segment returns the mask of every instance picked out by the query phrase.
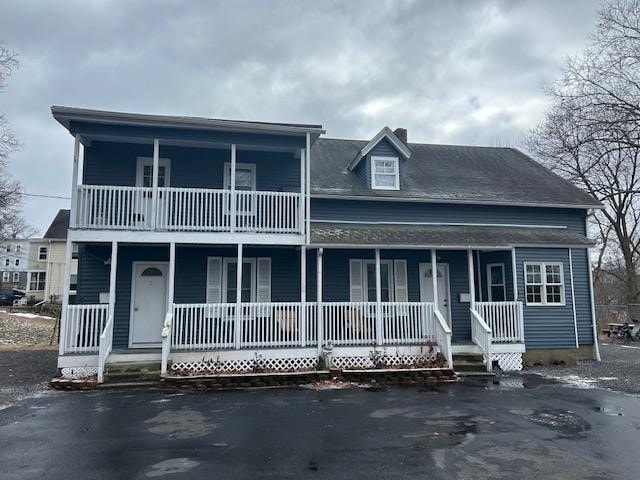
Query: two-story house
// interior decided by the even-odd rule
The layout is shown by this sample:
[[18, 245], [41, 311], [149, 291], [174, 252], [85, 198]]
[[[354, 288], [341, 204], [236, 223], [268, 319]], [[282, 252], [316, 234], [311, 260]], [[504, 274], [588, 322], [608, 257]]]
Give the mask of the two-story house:
[[[370, 140], [326, 139], [321, 125], [254, 122], [111, 112], [52, 106], [53, 117], [74, 136], [72, 204], [65, 258], [70, 259], [74, 243], [78, 245], [77, 302], [70, 306], [64, 294], [59, 366], [63, 375], [97, 374], [101, 381], [106, 364], [118, 362], [158, 362], [163, 374], [244, 372], [253, 370], [282, 371], [313, 369], [322, 364], [344, 369], [390, 366], [426, 365], [438, 359], [455, 369], [455, 355], [480, 354], [488, 371], [496, 361], [505, 369], [521, 369], [521, 362], [598, 356], [586, 222], [588, 210], [601, 207], [597, 201], [515, 149], [408, 143], [406, 130], [384, 128]], [[70, 262], [66, 263], [65, 292], [69, 292]]]
[[28, 284], [28, 269], [29, 247], [29, 239], [25, 239], [11, 238], [0, 243], [0, 287], [4, 290], [15, 289], [21, 291], [26, 291]]

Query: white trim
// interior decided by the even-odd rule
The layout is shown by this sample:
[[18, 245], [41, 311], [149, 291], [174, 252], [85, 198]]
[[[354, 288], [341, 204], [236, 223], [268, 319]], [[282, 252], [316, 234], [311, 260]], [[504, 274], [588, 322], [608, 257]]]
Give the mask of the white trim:
[[[63, 291], [61, 316], [59, 329], [61, 340], [59, 343], [59, 355], [63, 355], [64, 351], [65, 341], [63, 341], [67, 333], [67, 314], [69, 299], [70, 283], [71, 267], [73, 248], [73, 242], [71, 238], [68, 238], [66, 242], [65, 251], [65, 260], [63, 278]], [[27, 290], [29, 286], [29, 276], [27, 279]]]
[[395, 134], [388, 126], [385, 126], [360, 150], [354, 160], [349, 164], [348, 169], [352, 172], [364, 157], [385, 137], [406, 159], [410, 158], [412, 152]]
[[[47, 271], [45, 270], [29, 270], [28, 272], [26, 290], [28, 292], [45, 292], [46, 290], [47, 276], [48, 278]], [[45, 274], [45, 285], [43, 289], [34, 289], [36, 290], [31, 289], [31, 277], [33, 273], [38, 274]], [[36, 284], [41, 283], [37, 279]]]
[[548, 204], [536, 202], [512, 202], [468, 199], [432, 198], [389, 196], [351, 195], [324, 194], [322, 193], [312, 193], [310, 198], [318, 198], [348, 200], [383, 201], [415, 202], [426, 203], [457, 204], [466, 204], [485, 205], [508, 206], [538, 207], [559, 208], [567, 208], [584, 210], [591, 209], [603, 209], [603, 206], [575, 204], [562, 204], [550, 203]]
[[518, 274], [517, 268], [517, 264], [516, 253], [515, 248], [511, 248], [512, 275], [513, 293], [513, 297], [514, 301], [518, 301], [519, 293], [518, 294], [517, 272]]
[[78, 193], [78, 174], [79, 168], [80, 146], [80, 135], [76, 134], [74, 138], [74, 152], [73, 156], [72, 179], [71, 205], [70, 214], [70, 228], [74, 228], [76, 225], [77, 205]]
[[[256, 163], [242, 163], [236, 162], [235, 166], [236, 174], [238, 169], [246, 169], [251, 171], [251, 191], [256, 191]], [[224, 168], [223, 189], [228, 190], [232, 189], [231, 174], [232, 166], [232, 162], [224, 162]], [[237, 185], [234, 185], [234, 190], [238, 191]], [[240, 190], [243, 191], [248, 191], [246, 190]]]
[[[399, 190], [400, 188], [399, 157], [371, 156], [370, 161], [371, 161], [370, 170], [370, 178], [371, 188], [375, 190]], [[392, 173], [384, 173], [376, 172], [376, 162], [393, 162], [394, 172]], [[394, 181], [393, 186], [377, 185], [376, 182], [376, 175], [381, 175], [394, 176]]]
[[[169, 261], [131, 261], [132, 268], [131, 291], [129, 319], [129, 331], [128, 348], [157, 348], [161, 346], [161, 341], [156, 344], [152, 343], [144, 344], [146, 345], [133, 344], [133, 327], [134, 313], [135, 295], [136, 273], [136, 265], [147, 265], [151, 266], [158, 265], [163, 265], [167, 266], [167, 274], [165, 277], [165, 282], [167, 282], [165, 294], [168, 294], [168, 273]], [[168, 295], [166, 299], [167, 307], [169, 304]], [[160, 322], [158, 328], [160, 332], [161, 327]]]
[[333, 220], [321, 219], [312, 219], [311, 222], [316, 223], [325, 223], [334, 224], [338, 223], [345, 224], [382, 225], [397, 225], [420, 226], [470, 226], [493, 227], [510, 227], [533, 228], [557, 229], [566, 230], [567, 226], [520, 224], [481, 223], [447, 222], [423, 222], [401, 221], [376, 221], [354, 220], [345, 220], [337, 219]]
[[[523, 265], [524, 293], [524, 297], [525, 305], [533, 307], [542, 306], [561, 307], [566, 306], [565, 281], [563, 266], [563, 262], [549, 262], [525, 261]], [[560, 266], [560, 272], [561, 284], [552, 283], [551, 285], [561, 285], [561, 302], [551, 303], [547, 302], [547, 293], [546, 270], [546, 266]], [[531, 284], [527, 282], [527, 266], [536, 265], [540, 267], [541, 283], [537, 283]], [[541, 288], [541, 302], [529, 302], [527, 296], [527, 285], [540, 286]]]
[[[322, 248], [317, 248], [316, 267], [316, 300], [318, 305], [321, 305], [323, 298], [323, 254], [324, 252]], [[317, 347], [318, 355], [322, 352], [324, 344], [324, 338], [323, 340], [324, 333], [323, 308], [318, 308], [317, 313], [317, 331], [318, 329]]]
[[305, 172], [306, 176], [305, 185], [305, 200], [306, 204], [305, 209], [305, 213], [306, 217], [305, 224], [306, 235], [305, 236], [305, 242], [307, 245], [311, 243], [310, 240], [310, 223], [311, 211], [310, 207], [311, 177], [311, 136], [309, 132], [307, 132], [306, 137], [306, 145], [305, 149], [306, 157]]
[[12, 283], [16, 283], [20, 281], [20, 273], [21, 272], [15, 271], [12, 276]]
[[108, 317], [114, 317], [115, 313], [115, 303], [117, 275], [118, 253], [118, 242], [112, 242], [111, 247], [111, 257], [110, 272], [109, 295], [109, 308]]
[[[352, 258], [351, 260], [362, 260], [362, 286], [363, 290], [362, 299], [363, 302], [371, 302], [374, 300], [368, 298], [368, 288], [367, 265], [376, 265], [376, 259], [360, 259]], [[387, 300], [393, 303], [395, 295], [395, 286], [394, 267], [392, 259], [380, 259], [380, 265], [387, 265], [388, 271], [388, 280], [389, 300]], [[378, 296], [378, 301], [383, 301], [379, 298]], [[376, 287], [376, 293], [377, 291], [377, 285]]]
[[[223, 262], [222, 265], [222, 284], [221, 286], [222, 290], [221, 295], [222, 303], [228, 303], [227, 293], [228, 287], [228, 268], [229, 264], [236, 264], [237, 266], [238, 258], [236, 257], [222, 257]], [[257, 292], [257, 280], [256, 261], [256, 257], [243, 257], [242, 260], [243, 264], [248, 262], [251, 266], [251, 271], [250, 286], [251, 290], [250, 295], [250, 302], [256, 302]], [[236, 299], [241, 298], [241, 292], [239, 296], [237, 290], [236, 291]], [[208, 259], [213, 257], [207, 257], [207, 262], [208, 264]], [[207, 277], [207, 285], [208, 283], [208, 275]], [[236, 282], [236, 288], [238, 284]]]
[[[46, 261], [48, 260], [49, 246], [39, 246], [38, 249], [38, 257], [37, 261]], [[45, 255], [44, 253], [44, 258], [41, 258], [43, 249], [44, 249]]]
[[[450, 328], [452, 325], [452, 314], [451, 307], [452, 303], [450, 277], [450, 270], [448, 262], [437, 262], [437, 255], [436, 257], [436, 274], [435, 279], [437, 283], [437, 269], [442, 267], [443, 271], [443, 275], [445, 275], [445, 285], [447, 289], [447, 313], [448, 315], [446, 319]], [[422, 288], [420, 283], [422, 275], [422, 268], [432, 268], [432, 262], [419, 262], [419, 282], [418, 287], [420, 290], [420, 302], [427, 302], [428, 300], [422, 296]], [[437, 298], [435, 295], [438, 293], [436, 284], [436, 288], [434, 292], [434, 298], [433, 302], [436, 307], [438, 306]], [[432, 283], [434, 277], [432, 273]]]
[[475, 311], [475, 281], [474, 277], [475, 277], [474, 271], [473, 260], [473, 256], [472, 249], [468, 249], [467, 252], [468, 274], [469, 287], [470, 303], [470, 308]]
[[574, 325], [574, 329], [576, 348], [579, 348], [579, 342], [577, 322], [576, 305], [575, 299], [574, 278], [573, 273], [572, 250], [571, 248], [568, 249], [569, 261], [570, 276], [571, 286], [572, 306], [572, 310]]
[[2, 278], [3, 283], [10, 283], [10, 272], [8, 271], [4, 271], [3, 274], [3, 280]]
[[[492, 296], [492, 292], [491, 290], [493, 286], [498, 286], [502, 285], [503, 291], [503, 301], [507, 301], [506, 288], [506, 273], [505, 264], [502, 262], [496, 262], [494, 263], [489, 263], [486, 265], [487, 285], [487, 289], [488, 301], [491, 302], [493, 301]], [[503, 284], [493, 284], [491, 276], [491, 268], [497, 266], [501, 267]]]
[[460, 250], [465, 251], [469, 249], [477, 249], [491, 251], [509, 250], [514, 247], [523, 248], [565, 249], [570, 247], [577, 249], [587, 249], [592, 248], [586, 245], [560, 244], [516, 244], [494, 245], [484, 245], [438, 244], [417, 244], [413, 245], [385, 244], [375, 244], [329, 243], [312, 243], [310, 247], [315, 248], [340, 249], [367, 249], [369, 250], [377, 248], [385, 249], [402, 250], [429, 249], [434, 248], [444, 250]]
[[[142, 187], [144, 182], [144, 166], [154, 166], [154, 157], [138, 156], [136, 158], [136, 187]], [[162, 157], [158, 159], [158, 167], [163, 166], [165, 167], [165, 182], [164, 187], [170, 187], [171, 167], [171, 158]]]

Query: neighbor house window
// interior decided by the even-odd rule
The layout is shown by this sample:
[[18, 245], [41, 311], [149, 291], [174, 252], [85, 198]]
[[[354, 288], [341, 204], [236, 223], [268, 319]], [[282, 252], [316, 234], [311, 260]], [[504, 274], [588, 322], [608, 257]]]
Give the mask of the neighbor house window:
[[6, 252], [11, 252], [11, 245], [6, 245]]
[[48, 247], [41, 246], [40, 248], [39, 246], [38, 259], [41, 260], [47, 260], [48, 251]]
[[20, 253], [21, 251], [21, 245], [17, 245], [16, 248], [16, 253]]
[[20, 259], [15, 259], [15, 265], [17, 268], [20, 264]]
[[525, 278], [526, 300], [527, 304], [552, 305], [564, 305], [564, 296], [563, 269], [561, 263], [525, 263]]
[[506, 301], [505, 271], [504, 264], [500, 263], [501, 264], [488, 264], [487, 267], [488, 293], [489, 301]]
[[10, 264], [10, 260], [11, 259], [7, 258], [5, 260], [5, 266], [9, 266]]
[[3, 272], [2, 281], [4, 282], [8, 282], [9, 280], [9, 272]]
[[14, 283], [18, 283], [20, 279], [20, 275], [19, 272], [14, 272], [13, 275], [13, 281]]
[[399, 162], [398, 158], [392, 157], [371, 157], [371, 184], [373, 189], [395, 190], [399, 190]]
[[46, 277], [46, 272], [31, 272], [29, 286], [29, 290], [34, 291], [41, 291], [45, 289]]

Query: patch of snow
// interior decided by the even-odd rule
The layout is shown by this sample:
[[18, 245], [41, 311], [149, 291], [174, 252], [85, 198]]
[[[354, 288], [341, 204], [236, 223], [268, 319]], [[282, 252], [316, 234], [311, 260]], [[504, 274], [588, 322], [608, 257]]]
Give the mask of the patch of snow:
[[579, 376], [577, 375], [567, 375], [559, 376], [549, 375], [545, 375], [546, 377], [551, 378], [570, 385], [577, 388], [586, 389], [596, 388], [598, 386], [596, 384], [598, 380]]
[[5, 310], [0, 310], [0, 313], [4, 313], [13, 316], [31, 319], [37, 318], [44, 319], [48, 319], [55, 320], [55, 318], [54, 317], [39, 315], [34, 314], [30, 313], [12, 312], [8, 312]]
[[617, 377], [598, 377], [598, 380], [603, 381], [609, 381], [616, 380], [619, 378]]

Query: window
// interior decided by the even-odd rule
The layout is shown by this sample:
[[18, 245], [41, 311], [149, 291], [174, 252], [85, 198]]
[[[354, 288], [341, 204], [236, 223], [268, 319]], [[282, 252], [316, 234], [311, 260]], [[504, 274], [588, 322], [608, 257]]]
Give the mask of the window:
[[[241, 191], [254, 191], [256, 188], [256, 178], [255, 174], [256, 168], [255, 164], [236, 163], [235, 189]], [[225, 163], [224, 184], [225, 189], [231, 189], [231, 163]]]
[[77, 290], [77, 274], [71, 274], [70, 277], [70, 292], [76, 292]]
[[14, 283], [18, 283], [20, 280], [20, 276], [19, 272], [14, 272], [13, 275], [13, 281]]
[[20, 259], [15, 259], [15, 266], [18, 267], [19, 267], [20, 263]]
[[[243, 261], [243, 267], [241, 283], [241, 302], [250, 302], [255, 301], [255, 274], [254, 270], [255, 266], [255, 261], [253, 259]], [[225, 278], [226, 279], [225, 300], [228, 303], [235, 303], [237, 300], [236, 291], [237, 261], [229, 260], [225, 264], [225, 269], [226, 273]]]
[[395, 157], [371, 157], [371, 184], [373, 189], [394, 190], [399, 190], [399, 160]]
[[42, 246], [39, 247], [38, 256], [38, 260], [47, 260], [48, 252], [48, 247]]
[[6, 251], [7, 253], [11, 252], [11, 245], [7, 244], [9, 245], [6, 245]]
[[[235, 303], [237, 299], [236, 283], [237, 279], [237, 258], [208, 257], [206, 303]], [[267, 257], [243, 258], [240, 298], [242, 302], [271, 302], [271, 259]]]
[[5, 260], [5, 266], [10, 266], [10, 260], [11, 259], [7, 258]]
[[34, 291], [41, 291], [45, 289], [46, 277], [46, 272], [31, 272], [30, 275], [29, 290]]
[[526, 300], [526, 304], [553, 305], [564, 305], [564, 295], [563, 272], [562, 263], [525, 263], [525, 278]]
[[488, 297], [489, 301], [494, 301], [498, 302], [507, 300], [506, 299], [505, 270], [504, 264], [501, 263], [497, 264], [487, 264], [487, 273]]
[[[387, 260], [385, 261], [381, 261], [380, 267], [381, 289], [381, 301], [386, 302], [391, 301], [392, 293], [391, 282], [391, 269], [392, 271], [391, 261]], [[365, 279], [366, 285], [364, 301], [377, 301], [376, 292], [376, 276], [375, 261], [365, 261], [366, 275]]]
[[2, 281], [6, 283], [7, 282], [9, 281], [9, 272], [3, 272]]
[[[137, 160], [136, 186], [149, 188], [153, 187], [153, 158], [147, 157], [138, 157]], [[165, 187], [169, 186], [170, 178], [170, 159], [166, 158], [159, 158], [158, 163], [158, 187]]]
[[17, 245], [16, 248], [16, 253], [21, 253], [21, 245]]
[[[407, 262], [403, 259], [398, 259], [394, 260], [380, 260], [380, 301], [385, 302], [391, 301], [402, 302], [408, 301], [407, 276]], [[349, 263], [350, 301], [357, 302], [363, 301], [368, 302], [373, 302], [377, 301], [376, 289], [376, 275], [375, 260], [350, 259]]]

